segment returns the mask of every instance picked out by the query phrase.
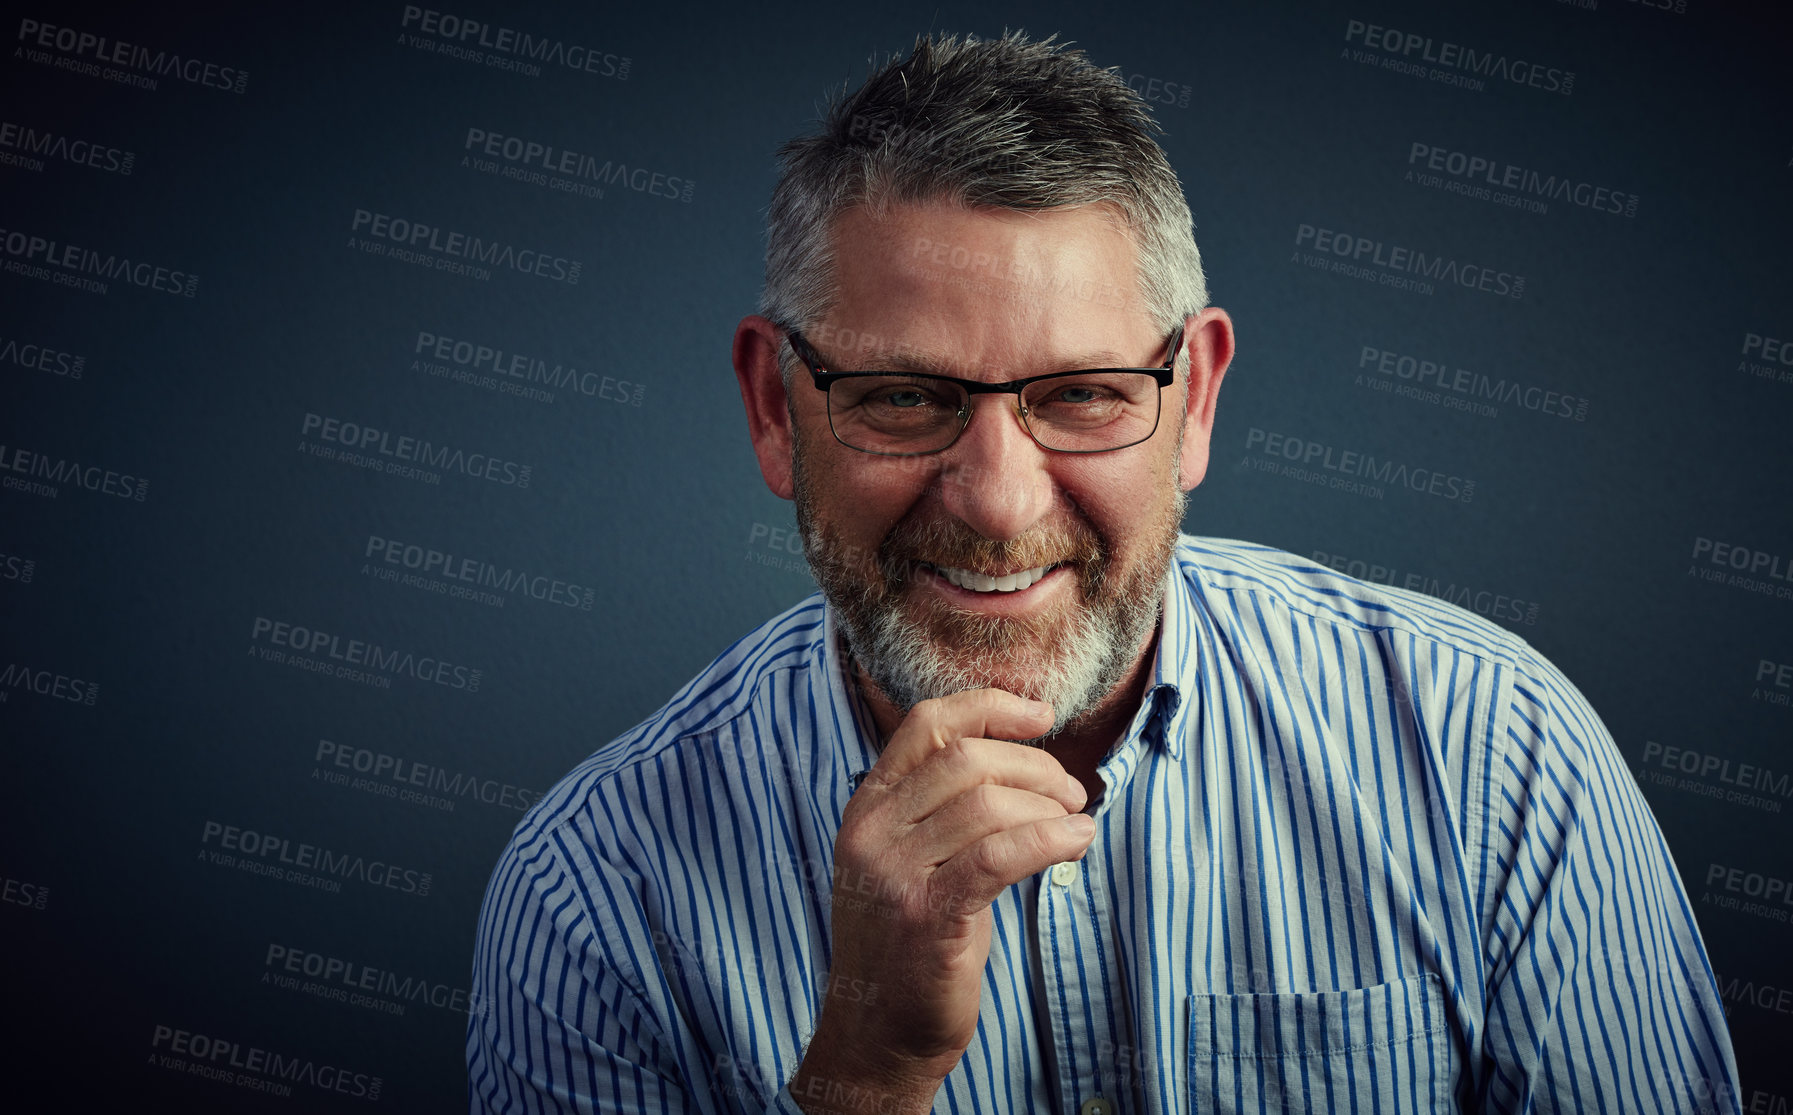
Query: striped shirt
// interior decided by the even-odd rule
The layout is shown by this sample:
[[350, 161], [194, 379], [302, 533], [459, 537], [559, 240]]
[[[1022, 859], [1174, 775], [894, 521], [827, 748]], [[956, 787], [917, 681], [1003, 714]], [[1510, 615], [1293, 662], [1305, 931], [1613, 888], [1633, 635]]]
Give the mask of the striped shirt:
[[[1171, 568], [1149, 689], [1128, 731], [1101, 763], [1096, 835], [1087, 856], [1011, 887], [997, 900], [976, 1036], [937, 1094], [934, 1111], [955, 1113], [1424, 1112], [1739, 1112], [1735, 1064], [1713, 975], [1669, 850], [1610, 736], [1577, 690], [1520, 638], [1461, 609], [1415, 593], [1366, 584], [1266, 546], [1183, 536]], [[856, 775], [876, 762], [878, 739], [849, 685], [829, 609], [816, 594], [736, 643], [654, 715], [583, 762], [523, 818], [492, 876], [479, 924], [467, 1053], [472, 1111], [760, 1112], [879, 1111], [878, 1103], [837, 1083], [794, 1098], [788, 1088], [817, 1019], [829, 972], [832, 848]], [[879, 987], [836, 987], [875, 1002]]]

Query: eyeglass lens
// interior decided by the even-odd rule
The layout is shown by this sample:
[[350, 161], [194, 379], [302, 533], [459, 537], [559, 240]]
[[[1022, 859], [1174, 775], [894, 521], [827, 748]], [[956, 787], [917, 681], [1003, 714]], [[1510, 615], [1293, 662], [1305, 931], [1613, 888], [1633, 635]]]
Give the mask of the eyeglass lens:
[[[870, 452], [907, 454], [939, 451], [952, 443], [969, 420], [971, 408], [968, 393], [957, 384], [921, 376], [894, 374], [852, 377], [831, 383], [828, 394], [830, 420], [836, 437], [849, 446]], [[1154, 377], [1136, 371], [1090, 372], [1037, 381], [1026, 386], [1021, 399], [1023, 421], [1034, 439], [1049, 450], [1084, 452], [1122, 448], [1150, 438], [1159, 419], [1160, 389]]]

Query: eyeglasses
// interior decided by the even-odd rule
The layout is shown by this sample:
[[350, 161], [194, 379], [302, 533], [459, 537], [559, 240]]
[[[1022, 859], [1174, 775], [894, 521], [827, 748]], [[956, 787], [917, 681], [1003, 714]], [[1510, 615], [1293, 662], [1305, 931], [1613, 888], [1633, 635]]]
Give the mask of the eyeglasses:
[[972, 394], [1015, 394], [1022, 426], [1042, 449], [1064, 453], [1098, 453], [1130, 447], [1149, 439], [1155, 432], [1161, 412], [1161, 389], [1174, 381], [1174, 363], [1185, 331], [1180, 327], [1171, 335], [1164, 365], [1154, 368], [1103, 368], [1049, 373], [1012, 381], [991, 383], [933, 374], [880, 371], [828, 371], [825, 362], [795, 329], [786, 331], [790, 347], [811, 373], [816, 388], [826, 392], [830, 425], [837, 442], [855, 450], [887, 456], [914, 456], [940, 452], [953, 445], [970, 421]]

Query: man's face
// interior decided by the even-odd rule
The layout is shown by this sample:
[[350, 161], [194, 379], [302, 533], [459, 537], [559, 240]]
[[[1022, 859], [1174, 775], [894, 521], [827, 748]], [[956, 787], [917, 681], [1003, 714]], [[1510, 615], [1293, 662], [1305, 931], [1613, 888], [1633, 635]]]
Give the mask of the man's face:
[[[1163, 389], [1160, 424], [1150, 440], [1128, 448], [1089, 455], [1054, 453], [1037, 446], [1020, 423], [1013, 395], [975, 395], [970, 423], [953, 446], [935, 455], [904, 458], [865, 454], [837, 443], [830, 432], [825, 396], [800, 371], [791, 388], [798, 521], [817, 580], [841, 616], [847, 639], [862, 667], [898, 707], [970, 688], [994, 687], [1055, 704], [1060, 728], [1097, 703], [1139, 660], [1155, 622], [1184, 503], [1179, 474], [1185, 383]], [[1167, 337], [1158, 332], [1138, 298], [1133, 242], [1116, 217], [1097, 207], [1027, 213], [930, 205], [892, 207], [880, 217], [852, 209], [836, 225], [837, 305], [805, 335], [831, 370], [923, 371], [992, 382], [1091, 367], [1148, 367], [1165, 362]]]

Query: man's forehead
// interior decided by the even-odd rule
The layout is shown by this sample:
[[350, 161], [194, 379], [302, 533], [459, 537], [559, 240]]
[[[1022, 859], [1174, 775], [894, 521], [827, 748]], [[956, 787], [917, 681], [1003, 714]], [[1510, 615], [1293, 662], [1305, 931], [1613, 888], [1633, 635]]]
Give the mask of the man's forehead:
[[833, 231], [835, 304], [826, 321], [807, 334], [826, 359], [861, 364], [875, 357], [881, 367], [964, 376], [988, 361], [1026, 362], [1031, 372], [1140, 364], [1140, 337], [1153, 331], [1139, 296], [1134, 241], [1118, 211], [1108, 204], [1027, 212], [929, 203], [857, 207], [841, 215]]

